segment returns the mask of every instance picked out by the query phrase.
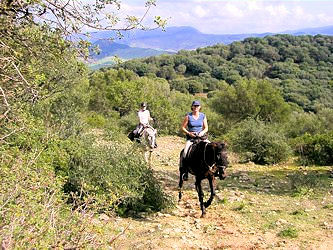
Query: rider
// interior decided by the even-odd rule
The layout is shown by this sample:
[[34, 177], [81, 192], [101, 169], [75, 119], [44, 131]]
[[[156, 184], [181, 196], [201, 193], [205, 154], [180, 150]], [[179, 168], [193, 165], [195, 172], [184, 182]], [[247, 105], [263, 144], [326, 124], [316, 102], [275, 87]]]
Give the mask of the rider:
[[149, 126], [149, 121], [150, 121], [154, 120], [151, 118], [149, 110], [147, 110], [147, 104], [146, 102], [142, 102], [140, 106], [140, 110], [137, 113], [137, 117], [138, 115], [139, 122], [136, 128], [133, 132], [136, 138], [139, 138], [141, 133], [145, 127]]
[[[188, 151], [190, 147], [193, 143], [193, 139], [198, 137], [202, 137], [205, 136], [208, 131], [208, 125], [206, 115], [199, 110], [201, 109], [200, 102], [196, 100], [192, 102], [191, 108], [192, 112], [187, 113], [182, 123], [181, 129], [186, 135], [186, 142], [183, 155], [182, 158], [186, 158]], [[186, 171], [184, 178], [185, 181], [188, 177], [188, 173]]]
[[[144, 128], [149, 127], [150, 127], [156, 131], [149, 123], [149, 121], [154, 121], [154, 120], [150, 115], [149, 109], [148, 111], [147, 108], [147, 104], [146, 102], [142, 102], [140, 106], [140, 110], [137, 113], [139, 121], [139, 122], [134, 131], [133, 132], [135, 138], [138, 139], [141, 135], [142, 132]], [[157, 148], [157, 144], [155, 140], [155, 144], [154, 147]]]

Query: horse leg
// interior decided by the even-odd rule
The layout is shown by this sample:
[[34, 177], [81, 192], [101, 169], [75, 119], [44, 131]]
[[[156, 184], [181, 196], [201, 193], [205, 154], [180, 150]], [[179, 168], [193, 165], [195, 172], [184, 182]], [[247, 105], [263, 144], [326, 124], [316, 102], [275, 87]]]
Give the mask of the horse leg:
[[208, 178], [210, 189], [210, 197], [204, 204], [204, 205], [206, 208], [210, 206], [214, 198], [215, 194], [215, 180], [214, 176], [209, 176]]
[[195, 184], [199, 199], [200, 205], [200, 206], [202, 213], [201, 218], [203, 218], [204, 217], [206, 213], [204, 203], [203, 201], [204, 195], [201, 184], [201, 180], [197, 178], [196, 177], [196, 181]]
[[181, 200], [182, 196], [182, 189], [183, 183], [184, 179], [183, 181], [184, 170], [182, 162], [182, 151], [180, 155], [179, 170], [179, 201]]

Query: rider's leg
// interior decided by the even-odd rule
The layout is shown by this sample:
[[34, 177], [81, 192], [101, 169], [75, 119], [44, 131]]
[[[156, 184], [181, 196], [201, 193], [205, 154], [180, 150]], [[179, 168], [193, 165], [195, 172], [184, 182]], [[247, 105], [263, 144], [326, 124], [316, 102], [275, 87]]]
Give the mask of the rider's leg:
[[[183, 161], [184, 161], [184, 160], [186, 157], [188, 153], [188, 151], [190, 147], [193, 143], [191, 140], [187, 140], [185, 146], [183, 154], [180, 160]], [[188, 170], [186, 167], [184, 170], [183, 180], [186, 181], [188, 180]]]
[[183, 158], [186, 158], [188, 151], [190, 147], [193, 143], [191, 140], [187, 140], [185, 144], [183, 156]]

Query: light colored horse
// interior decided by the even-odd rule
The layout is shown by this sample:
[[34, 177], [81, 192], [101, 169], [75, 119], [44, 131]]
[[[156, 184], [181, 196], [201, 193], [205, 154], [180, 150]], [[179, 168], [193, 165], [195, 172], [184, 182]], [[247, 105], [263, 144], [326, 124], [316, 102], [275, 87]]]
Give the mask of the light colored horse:
[[156, 140], [157, 130], [150, 126], [146, 126], [143, 131], [142, 135], [142, 139], [141, 143], [143, 146], [144, 156], [145, 160], [149, 165], [150, 166], [151, 164], [151, 160], [153, 149], [156, 148]]

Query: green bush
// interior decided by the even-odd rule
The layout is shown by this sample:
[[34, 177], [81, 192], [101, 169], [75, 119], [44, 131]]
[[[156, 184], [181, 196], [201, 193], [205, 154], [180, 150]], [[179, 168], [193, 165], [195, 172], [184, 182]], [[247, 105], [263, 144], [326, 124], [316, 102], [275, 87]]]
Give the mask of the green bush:
[[294, 145], [294, 149], [296, 153], [300, 158], [301, 162], [306, 165], [312, 164], [321, 165], [333, 165], [333, 131], [331, 131], [323, 134], [311, 135], [307, 134], [294, 140], [293, 145]]
[[168, 199], [159, 187], [159, 184], [145, 163], [142, 153], [134, 144], [131, 148], [128, 143], [120, 143], [115, 141], [93, 140], [94, 135], [86, 135], [78, 140], [74, 140], [67, 145], [67, 151], [71, 158], [67, 169], [62, 172], [67, 172], [67, 182], [65, 185], [65, 192], [72, 195], [72, 201], [76, 204], [81, 204], [99, 211], [110, 211], [118, 208], [118, 206], [126, 207], [126, 211], [131, 210], [143, 211], [148, 210], [157, 211], [169, 205]]
[[272, 164], [280, 162], [286, 160], [290, 154], [290, 148], [286, 141], [285, 137], [277, 128], [272, 125], [259, 121], [251, 120], [245, 120], [235, 129], [230, 132], [228, 136], [230, 140], [232, 149], [236, 152], [241, 154], [245, 158], [259, 164]]
[[285, 229], [281, 230], [278, 234], [279, 237], [288, 238], [297, 238], [299, 234], [299, 230], [296, 228], [292, 226], [290, 226]]
[[10, 249], [40, 249], [57, 248], [61, 249], [85, 246], [92, 249], [97, 243], [104, 245], [109, 242], [110, 232], [103, 231], [102, 225], [91, 224], [92, 211], [85, 211], [85, 216], [80, 213], [80, 209], [74, 209], [70, 204], [66, 204], [66, 196], [63, 191], [63, 187], [66, 182], [66, 172], [61, 171], [67, 168], [70, 156], [65, 150], [63, 141], [54, 136], [50, 137], [42, 122], [36, 119], [26, 118], [24, 119], [25, 129], [9, 137], [6, 144], [0, 144], [0, 216], [0, 240], [2, 247]]
[[89, 126], [96, 128], [104, 128], [107, 122], [107, 121], [103, 115], [92, 112], [88, 115], [87, 114], [86, 120]]

